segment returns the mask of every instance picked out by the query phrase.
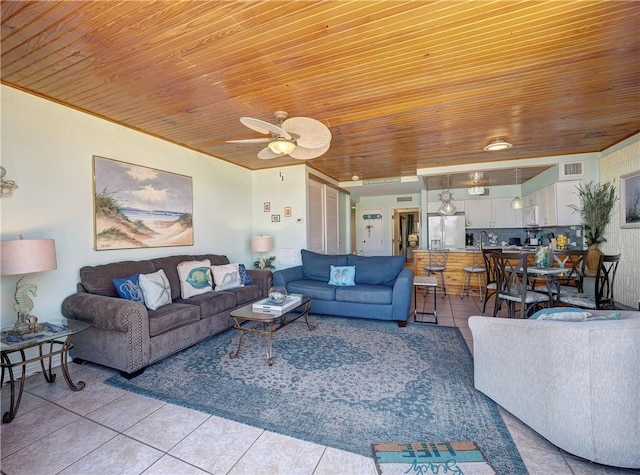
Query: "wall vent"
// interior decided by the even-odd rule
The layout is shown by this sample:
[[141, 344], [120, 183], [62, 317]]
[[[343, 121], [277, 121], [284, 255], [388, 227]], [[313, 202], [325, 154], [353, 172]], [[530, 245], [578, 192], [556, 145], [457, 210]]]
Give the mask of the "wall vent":
[[397, 197], [397, 202], [411, 202], [413, 198], [414, 197], [408, 196], [406, 197]]
[[573, 179], [583, 177], [584, 172], [583, 169], [583, 161], [577, 162], [571, 162], [565, 163], [560, 165], [560, 179]]

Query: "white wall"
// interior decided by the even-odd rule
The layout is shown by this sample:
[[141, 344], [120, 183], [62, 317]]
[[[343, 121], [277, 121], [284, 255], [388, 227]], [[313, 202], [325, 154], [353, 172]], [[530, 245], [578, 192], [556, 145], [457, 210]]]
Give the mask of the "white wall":
[[[599, 247], [606, 254], [614, 254], [621, 253], [621, 259], [619, 265], [614, 288], [615, 300], [637, 309], [640, 298], [640, 250], [640, 228], [620, 228], [621, 220], [620, 201], [614, 209], [611, 221], [605, 232], [607, 242]], [[640, 170], [640, 134], [637, 134], [623, 143], [603, 152], [603, 157], [600, 161], [600, 183], [613, 182], [619, 196], [620, 190], [620, 176], [629, 173]]]
[[[253, 231], [251, 216], [255, 213], [252, 172], [242, 168], [74, 110], [6, 86], [1, 87], [1, 161], [7, 172], [7, 179], [14, 180], [19, 187], [11, 197], [0, 198], [1, 240], [17, 239], [20, 233], [26, 238], [53, 238], [56, 242], [58, 270], [28, 275], [23, 282], [35, 283], [39, 288], [33, 313], [42, 320], [53, 320], [60, 317], [60, 306], [63, 299], [75, 291], [79, 268], [83, 266], [129, 259], [134, 260], [181, 253], [218, 253], [227, 255], [232, 262], [252, 263], [249, 241]], [[92, 158], [93, 154], [193, 177], [193, 202], [194, 246], [102, 251], [93, 251], [93, 184]], [[13, 306], [13, 295], [18, 276], [2, 276], [0, 312], [2, 327], [11, 326], [16, 318]]]

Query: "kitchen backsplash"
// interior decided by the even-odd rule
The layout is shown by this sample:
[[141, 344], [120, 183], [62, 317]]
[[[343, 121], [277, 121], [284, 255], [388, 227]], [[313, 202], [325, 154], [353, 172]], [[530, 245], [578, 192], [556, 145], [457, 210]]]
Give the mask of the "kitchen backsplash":
[[[484, 245], [488, 245], [488, 234], [493, 233], [498, 235], [497, 241], [499, 245], [503, 242], [509, 243], [510, 238], [519, 238], [522, 245], [529, 245], [529, 237], [539, 237], [541, 245], [548, 245], [550, 237], [556, 237], [560, 234], [566, 235], [568, 239], [570, 249], [576, 248], [581, 249], [584, 247], [584, 243], [582, 230], [580, 226], [554, 226], [556, 227], [532, 228], [467, 228], [465, 233], [473, 235], [474, 243], [477, 244], [481, 239]], [[579, 231], [580, 237], [577, 236]]]

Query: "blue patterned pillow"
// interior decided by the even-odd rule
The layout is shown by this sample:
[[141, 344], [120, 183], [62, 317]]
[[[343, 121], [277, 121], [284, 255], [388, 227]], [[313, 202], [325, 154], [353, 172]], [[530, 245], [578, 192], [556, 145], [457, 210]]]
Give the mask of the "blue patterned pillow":
[[113, 279], [113, 283], [120, 298], [138, 302], [144, 302], [143, 294], [139, 285], [139, 274], [134, 274], [130, 276], [122, 278]]
[[240, 277], [242, 284], [247, 285], [252, 285], [253, 283], [248, 274], [246, 268], [244, 264], [238, 264], [238, 269]]
[[356, 266], [336, 266], [330, 265], [330, 279], [328, 283], [331, 285], [342, 286], [351, 286], [355, 285], [355, 274]]
[[581, 308], [569, 307], [554, 307], [542, 309], [533, 314], [529, 319], [546, 320], [571, 321], [584, 321], [593, 315], [591, 313]]

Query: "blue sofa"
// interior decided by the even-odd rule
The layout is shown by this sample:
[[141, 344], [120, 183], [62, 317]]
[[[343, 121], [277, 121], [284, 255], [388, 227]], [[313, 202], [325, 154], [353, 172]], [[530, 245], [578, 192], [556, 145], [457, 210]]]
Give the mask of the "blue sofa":
[[[273, 285], [285, 287], [288, 293], [297, 293], [310, 295], [313, 299], [311, 309], [312, 313], [351, 317], [355, 317], [397, 321], [400, 327], [406, 325], [410, 310], [413, 275], [411, 269], [404, 269], [404, 256], [373, 256], [369, 257], [353, 255], [327, 255], [301, 250], [302, 265], [273, 272]], [[329, 284], [331, 276], [331, 266], [339, 267], [348, 266], [355, 266], [355, 285], [337, 285]]]

